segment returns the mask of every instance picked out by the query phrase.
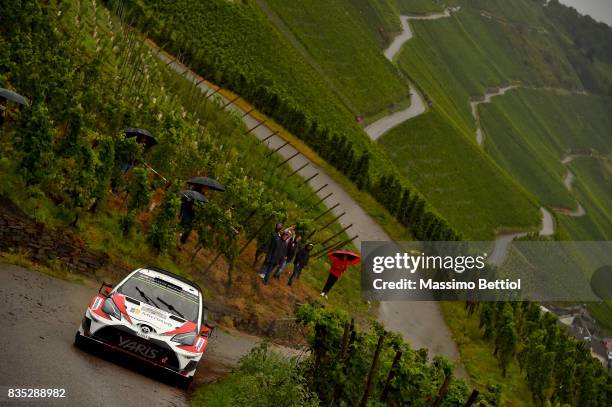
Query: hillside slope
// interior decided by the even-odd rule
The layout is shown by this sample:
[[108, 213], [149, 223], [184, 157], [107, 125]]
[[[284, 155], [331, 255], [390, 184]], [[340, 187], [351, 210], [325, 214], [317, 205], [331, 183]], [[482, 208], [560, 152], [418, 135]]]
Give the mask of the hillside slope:
[[[516, 142], [516, 134], [498, 118], [486, 120], [491, 134], [494, 126], [513, 140], [514, 151], [507, 150], [509, 144], [496, 146], [500, 150], [490, 158], [484, 151], [471, 150], [477, 126], [469, 101], [481, 99], [488, 89], [514, 82], [524, 87], [561, 88], [573, 93], [585, 90], [584, 76], [568, 53], [566, 44], [560, 40], [557, 28], [539, 4], [518, 0], [510, 6], [505, 2], [461, 1], [461, 10], [449, 18], [432, 21], [410, 21], [415, 37], [405, 44], [398, 59], [399, 67], [422, 91], [431, 104], [431, 112], [402, 124], [382, 138], [381, 143], [403, 172], [448, 219], [459, 227], [474, 230], [473, 214], [479, 213], [479, 222], [487, 223], [477, 234], [502, 225], [524, 227], [534, 222], [532, 204], [573, 207], [574, 199], [560, 182], [550, 184], [540, 180], [540, 186], [546, 189], [546, 194], [532, 187], [536, 179], [529, 177], [528, 166], [541, 167], [551, 157], [534, 157], [524, 162], [525, 157], [521, 152], [528, 146]], [[610, 131], [610, 121], [600, 120], [597, 130], [583, 135], [594, 139], [593, 143], [600, 145], [595, 139]], [[531, 132], [528, 111], [512, 117], [514, 124], [520, 123], [523, 132]], [[580, 122], [580, 112], [567, 108], [562, 112], [568, 122]], [[507, 160], [515, 160], [518, 167], [523, 162], [523, 178], [515, 176], [514, 169], [507, 166]], [[591, 98], [601, 116], [610, 115], [605, 102]], [[559, 180], [564, 167], [559, 162], [561, 154], [557, 150], [553, 172]], [[549, 100], [554, 105], [563, 104], [562, 97], [553, 93]], [[481, 105], [480, 111], [496, 109], [497, 97], [492, 104]], [[533, 103], [524, 109], [537, 109], [537, 103]], [[538, 120], [555, 121], [553, 115]], [[498, 193], [488, 194], [492, 187]], [[461, 153], [470, 150], [475, 154]], [[492, 195], [503, 199], [491, 199]]]

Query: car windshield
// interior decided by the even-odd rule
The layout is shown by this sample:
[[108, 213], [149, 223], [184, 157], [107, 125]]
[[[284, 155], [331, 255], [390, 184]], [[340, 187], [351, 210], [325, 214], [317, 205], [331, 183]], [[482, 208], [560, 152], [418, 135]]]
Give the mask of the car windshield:
[[198, 318], [199, 308], [199, 301], [198, 296], [181, 289], [180, 287], [162, 279], [152, 277], [138, 272], [119, 287], [117, 288], [117, 292], [150, 305], [171, 313], [174, 315], [189, 321], [196, 322]]

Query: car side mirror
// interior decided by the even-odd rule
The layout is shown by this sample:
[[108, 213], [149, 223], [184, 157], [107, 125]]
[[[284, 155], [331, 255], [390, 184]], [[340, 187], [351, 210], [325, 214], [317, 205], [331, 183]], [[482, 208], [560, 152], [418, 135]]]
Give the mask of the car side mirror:
[[98, 293], [102, 293], [103, 295], [107, 296], [112, 292], [113, 286], [112, 284], [108, 283], [103, 281], [98, 291]]
[[209, 324], [210, 323], [205, 323], [202, 327], [201, 331], [200, 332], [200, 336], [205, 337], [210, 337], [215, 328], [214, 326]]

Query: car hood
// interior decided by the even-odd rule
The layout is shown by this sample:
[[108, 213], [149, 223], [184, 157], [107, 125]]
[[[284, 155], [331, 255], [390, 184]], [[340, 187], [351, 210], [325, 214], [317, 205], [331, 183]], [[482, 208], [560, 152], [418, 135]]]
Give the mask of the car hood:
[[165, 334], [179, 330], [185, 330], [188, 328], [195, 330], [195, 324], [181, 320], [170, 313], [166, 311], [144, 303], [138, 305], [125, 300], [125, 296], [120, 294], [114, 294], [113, 299], [123, 313], [130, 317], [128, 322], [135, 326], [147, 325], [152, 328], [158, 334]]

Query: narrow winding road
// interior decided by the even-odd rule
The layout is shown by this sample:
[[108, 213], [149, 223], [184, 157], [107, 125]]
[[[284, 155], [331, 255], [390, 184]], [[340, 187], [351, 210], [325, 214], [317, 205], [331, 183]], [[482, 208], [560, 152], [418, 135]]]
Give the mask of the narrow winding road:
[[[410, 106], [403, 110], [395, 112], [380, 119], [367, 126], [364, 130], [372, 140], [376, 140], [392, 128], [404, 122], [424, 113], [427, 109], [425, 100], [413, 84], [410, 84]], [[459, 11], [460, 7], [448, 8], [442, 12], [416, 16], [410, 16], [404, 15], [400, 16], [402, 28], [402, 32], [394, 38], [392, 42], [384, 52], [385, 57], [392, 62], [404, 44], [414, 36], [409, 24], [409, 20], [433, 20], [441, 18], [450, 17], [452, 13]]]
[[[567, 93], [574, 93], [580, 95], [586, 94], [586, 92], [571, 92], [564, 89], [548, 88], [539, 88], [529, 87], [518, 84], [512, 84], [488, 90], [481, 99], [470, 101], [471, 111], [477, 126], [476, 133], [476, 140], [479, 146], [484, 146], [484, 132], [481, 125], [479, 109], [478, 108], [480, 104], [488, 103], [492, 102], [493, 97], [500, 96], [513, 89], [522, 88], [536, 89], [554, 91], [559, 91]], [[539, 233], [542, 236], [549, 236], [554, 234], [554, 219], [548, 210], [542, 207], [541, 209], [543, 216], [542, 227]], [[553, 208], [554, 212], [567, 216], [578, 217], [586, 215], [586, 211], [577, 199], [576, 201], [577, 209], [559, 208]], [[575, 175], [568, 169], [563, 180], [565, 186], [571, 193]], [[569, 154], [564, 157], [560, 160], [563, 165], [569, 164], [574, 159], [582, 156]], [[516, 238], [525, 234], [514, 234]]]
[[[74, 335], [89, 302], [97, 291], [99, 282], [87, 281], [85, 285], [68, 282], [19, 267], [0, 263], [0, 317], [5, 328], [0, 340], [3, 353], [0, 369], [0, 404], [6, 401], [5, 388], [65, 388], [66, 394], [65, 399], [18, 401], [18, 406], [39, 405], [83, 406], [87, 405], [106, 406], [188, 406], [186, 392], [161, 380], [159, 375], [152, 375], [150, 370], [138, 365], [120, 366], [112, 360], [79, 349], [73, 346]], [[196, 383], [210, 382], [225, 375], [253, 347], [262, 339], [243, 335], [234, 335], [216, 329], [205, 353], [195, 379]], [[295, 350], [274, 346], [275, 351], [292, 356]]]

